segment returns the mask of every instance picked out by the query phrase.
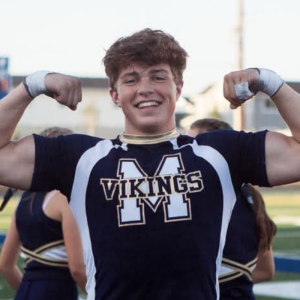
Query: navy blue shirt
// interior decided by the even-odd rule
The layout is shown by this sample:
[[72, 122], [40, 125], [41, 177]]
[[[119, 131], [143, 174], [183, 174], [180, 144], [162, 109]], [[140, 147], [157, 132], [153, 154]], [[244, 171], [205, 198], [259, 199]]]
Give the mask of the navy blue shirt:
[[236, 195], [244, 181], [268, 187], [265, 164], [265, 132], [249, 133], [230, 131], [217, 131], [198, 135], [195, 139], [187, 136], [171, 134], [162, 138], [140, 139], [121, 136], [113, 140], [109, 140], [83, 135], [71, 135], [54, 138], [47, 138], [35, 135], [36, 151], [36, 160], [31, 190], [47, 190], [58, 189], [68, 197], [82, 236], [85, 260], [88, 274], [88, 299], [104, 300], [154, 300], [195, 300], [199, 299], [212, 300], [218, 299], [218, 277], [227, 228], [236, 199]]

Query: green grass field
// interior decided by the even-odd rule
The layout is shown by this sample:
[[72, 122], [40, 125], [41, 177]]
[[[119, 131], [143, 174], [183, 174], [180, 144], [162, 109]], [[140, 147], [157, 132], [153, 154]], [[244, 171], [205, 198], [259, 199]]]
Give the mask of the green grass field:
[[[17, 196], [8, 202], [8, 203], [5, 208], [1, 213], [0, 211], [0, 232], [6, 232], [9, 228], [11, 220], [12, 215], [14, 212], [17, 202], [18, 197]], [[2, 196], [0, 199], [2, 202]]]
[[[267, 208], [269, 214], [278, 226], [278, 231], [273, 244], [273, 252], [288, 255], [296, 255], [300, 257], [300, 186], [299, 190], [293, 189], [262, 189]], [[0, 213], [0, 232], [6, 232], [10, 225], [10, 221], [17, 202], [16, 198], [12, 201], [10, 201], [4, 211]], [[13, 299], [14, 292], [9, 287], [0, 274], [0, 300], [6, 300]], [[281, 273], [277, 272], [273, 281], [279, 281], [300, 280], [300, 274], [290, 273]], [[257, 300], [289, 300], [289, 298], [285, 298], [263, 297], [257, 296]], [[22, 262], [20, 258], [19, 264], [22, 268]]]

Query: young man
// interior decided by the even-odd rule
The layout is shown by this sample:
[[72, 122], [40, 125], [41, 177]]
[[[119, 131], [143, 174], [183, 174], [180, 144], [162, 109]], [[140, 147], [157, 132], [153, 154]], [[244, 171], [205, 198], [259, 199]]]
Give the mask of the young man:
[[81, 135], [71, 135], [50, 139], [36, 135], [26, 137], [17, 142], [10, 141], [14, 130], [24, 111], [34, 97], [41, 93], [49, 94], [60, 103], [74, 109], [81, 100], [81, 87], [78, 79], [55, 73], [37, 72], [27, 77], [25, 84], [21, 84], [0, 102], [0, 184], [32, 191], [59, 189], [68, 199], [78, 223], [83, 241], [88, 280], [87, 287], [88, 299], [107, 300], [128, 299], [133, 300], [200, 299], [213, 300], [218, 299], [218, 276], [226, 232], [231, 212], [242, 183], [247, 182], [262, 186], [277, 185], [300, 180], [300, 96], [286, 85], [274, 72], [262, 69], [250, 69], [231, 73], [224, 78], [224, 94], [233, 109], [253, 96], [248, 87], [255, 91], [263, 91], [269, 94], [291, 129], [293, 138], [272, 132], [247, 133], [231, 131], [224, 133], [213, 132], [194, 138], [180, 135], [176, 132], [174, 110], [183, 85], [182, 74], [185, 68], [187, 54], [173, 38], [164, 32], [147, 29], [116, 41], [105, 54], [104, 63], [110, 82], [110, 93], [113, 101], [121, 107], [125, 116], [125, 133], [113, 140], [109, 140]]

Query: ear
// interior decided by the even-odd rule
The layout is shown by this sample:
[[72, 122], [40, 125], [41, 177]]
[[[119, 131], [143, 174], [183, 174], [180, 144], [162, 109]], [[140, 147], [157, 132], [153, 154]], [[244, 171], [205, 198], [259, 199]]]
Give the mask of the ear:
[[181, 95], [182, 89], [184, 83], [182, 80], [180, 83], [176, 85], [176, 100], [178, 100]]
[[121, 107], [117, 91], [114, 89], [110, 88], [109, 91], [111, 97], [114, 103], [118, 105], [120, 107]]

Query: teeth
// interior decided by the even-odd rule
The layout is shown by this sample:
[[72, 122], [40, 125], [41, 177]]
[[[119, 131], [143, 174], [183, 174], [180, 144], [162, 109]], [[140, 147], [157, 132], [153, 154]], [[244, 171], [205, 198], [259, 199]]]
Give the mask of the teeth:
[[138, 104], [138, 108], [148, 107], [152, 106], [156, 106], [160, 105], [156, 102], [154, 101], [151, 101], [147, 102], [143, 102]]

